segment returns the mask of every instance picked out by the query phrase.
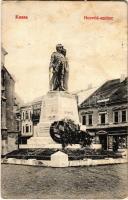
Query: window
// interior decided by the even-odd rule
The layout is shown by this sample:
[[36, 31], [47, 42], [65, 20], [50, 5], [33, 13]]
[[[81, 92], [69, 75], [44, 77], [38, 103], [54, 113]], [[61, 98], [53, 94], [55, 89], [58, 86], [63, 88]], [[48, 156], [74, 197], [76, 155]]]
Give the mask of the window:
[[26, 125], [26, 133], [30, 132], [29, 131], [29, 127], [30, 126]]
[[4, 88], [5, 85], [5, 71], [3, 69], [1, 72], [1, 83]]
[[126, 148], [127, 146], [127, 137], [125, 136], [120, 136], [118, 140], [119, 144], [119, 145], [120, 150], [122, 148]]
[[122, 116], [121, 120], [122, 122], [126, 122], [126, 110], [122, 110], [124, 111], [120, 111], [122, 112]]
[[28, 112], [26, 110], [25, 116], [27, 120], [28, 118]]
[[22, 130], [24, 134], [24, 126], [22, 127], [23, 129]]
[[81, 116], [81, 121], [82, 125], [88, 125], [86, 126], [92, 125], [93, 121], [92, 120], [92, 116], [94, 115], [90, 114], [93, 112], [89, 113], [91, 112], [87, 113], [83, 113]]
[[20, 129], [19, 125], [19, 121], [16, 121], [16, 130], [19, 131]]
[[104, 125], [105, 125], [108, 119], [107, 118], [107, 113], [105, 112], [103, 113], [99, 113], [99, 124]]
[[104, 113], [102, 114], [101, 115], [101, 124], [105, 124], [105, 113]]
[[24, 121], [24, 113], [23, 111], [22, 118]]
[[30, 133], [31, 131], [31, 124], [30, 126]]
[[82, 125], [86, 125], [86, 115], [85, 115], [83, 116], [82, 117]]
[[91, 125], [92, 125], [92, 115], [90, 113], [88, 116], [88, 124]]
[[114, 113], [114, 123], [118, 123], [119, 121], [119, 113], [120, 112], [116, 111]]

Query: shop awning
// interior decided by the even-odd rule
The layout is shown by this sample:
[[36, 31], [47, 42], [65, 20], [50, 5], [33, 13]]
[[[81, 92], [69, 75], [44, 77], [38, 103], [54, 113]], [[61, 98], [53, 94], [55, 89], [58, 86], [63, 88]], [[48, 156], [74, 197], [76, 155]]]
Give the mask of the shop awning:
[[107, 135], [112, 136], [117, 136], [115, 135], [119, 136], [123, 136], [128, 135], [128, 133], [110, 133]]
[[107, 135], [109, 133], [103, 130], [99, 130], [101, 131], [96, 132], [96, 135]]

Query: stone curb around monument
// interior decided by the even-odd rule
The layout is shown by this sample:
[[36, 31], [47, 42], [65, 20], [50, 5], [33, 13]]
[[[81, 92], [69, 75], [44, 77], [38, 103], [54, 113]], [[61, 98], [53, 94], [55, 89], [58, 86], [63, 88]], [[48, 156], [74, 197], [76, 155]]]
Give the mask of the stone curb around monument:
[[128, 162], [127, 158], [120, 158], [116, 159], [110, 158], [106, 159], [94, 160], [90, 159], [82, 160], [68, 161], [68, 163], [62, 166], [62, 164], [58, 162], [59, 163], [55, 164], [56, 163], [50, 160], [49, 161], [47, 160], [43, 160], [29, 159], [27, 160], [23, 159], [9, 158], [7, 159], [1, 159], [1, 163], [6, 164], [11, 164], [22, 165], [35, 166], [52, 167], [68, 167], [89, 166], [105, 165], [112, 164], [119, 164], [128, 163]]

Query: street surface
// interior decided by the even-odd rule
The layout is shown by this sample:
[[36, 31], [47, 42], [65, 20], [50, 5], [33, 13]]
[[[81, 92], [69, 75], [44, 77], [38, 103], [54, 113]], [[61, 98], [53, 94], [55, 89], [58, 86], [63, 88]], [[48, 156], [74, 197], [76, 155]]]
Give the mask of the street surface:
[[23, 166], [2, 164], [1, 174], [2, 178], [2, 182], [1, 186], [2, 192], [2, 198], [16, 198], [14, 199], [23, 198], [27, 199], [33, 198], [37, 199], [38, 198], [42, 199], [49, 198], [59, 199], [63, 198], [72, 199], [90, 198], [111, 199], [125, 199], [128, 195], [128, 164], [122, 164], [91, 167], [80, 167], [58, 168], [51, 168], [28, 166]]

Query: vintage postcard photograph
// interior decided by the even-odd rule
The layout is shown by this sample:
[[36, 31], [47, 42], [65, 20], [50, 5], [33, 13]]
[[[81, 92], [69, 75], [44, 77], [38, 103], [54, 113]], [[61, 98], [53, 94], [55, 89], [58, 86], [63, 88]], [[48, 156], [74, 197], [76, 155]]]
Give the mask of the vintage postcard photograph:
[[1, 3], [2, 20], [1, 65], [1, 180], [1, 198], [7, 199], [128, 199], [128, 101], [127, 52], [127, 1], [18, 1], [6, 0]]

